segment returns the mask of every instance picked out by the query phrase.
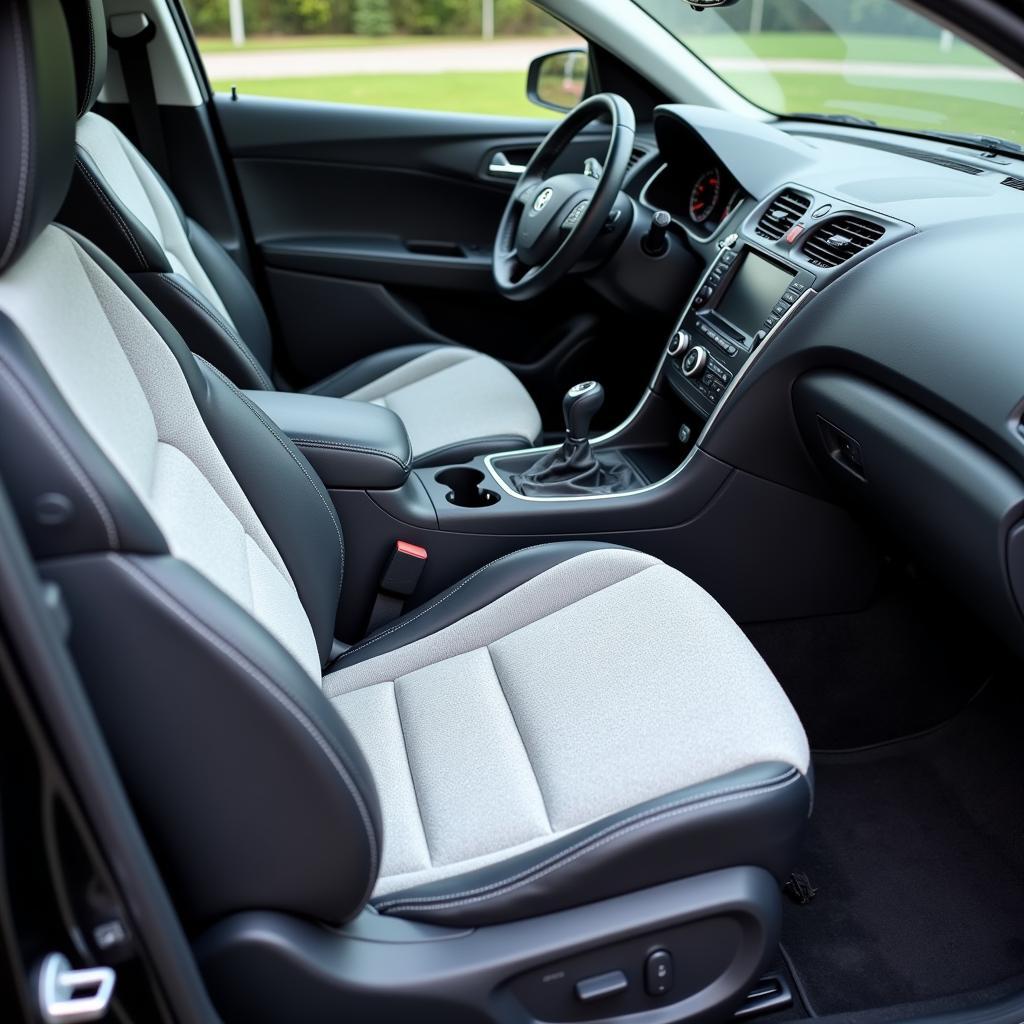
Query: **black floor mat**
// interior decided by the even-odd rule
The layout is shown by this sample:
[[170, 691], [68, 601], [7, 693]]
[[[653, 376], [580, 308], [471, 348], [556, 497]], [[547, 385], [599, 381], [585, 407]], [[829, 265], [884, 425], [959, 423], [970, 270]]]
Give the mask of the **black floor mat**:
[[938, 590], [925, 582], [899, 579], [867, 609], [859, 612], [806, 619], [753, 624], [743, 627], [778, 678], [800, 716], [814, 749], [851, 749], [913, 735], [947, 721], [962, 711], [992, 671], [994, 643]]
[[815, 1013], [819, 1015], [926, 1000], [987, 987], [1020, 973], [1024, 964], [1024, 745], [1021, 741], [1024, 679], [991, 684], [955, 721], [928, 736], [861, 753], [817, 755], [815, 759], [815, 808], [800, 867], [820, 890], [810, 905], [786, 907], [783, 941]]

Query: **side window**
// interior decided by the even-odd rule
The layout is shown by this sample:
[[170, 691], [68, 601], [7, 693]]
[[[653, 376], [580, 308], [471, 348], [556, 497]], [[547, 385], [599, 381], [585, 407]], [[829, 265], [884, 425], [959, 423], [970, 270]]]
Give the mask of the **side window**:
[[[583, 91], [578, 78], [586, 62], [584, 41], [528, 0], [184, 0], [214, 91], [227, 91], [235, 85], [241, 94], [505, 116], [554, 117], [568, 98]], [[570, 66], [549, 67], [540, 95], [531, 87], [532, 100], [527, 96], [528, 72], [539, 55], [563, 50], [576, 50], [580, 60]], [[559, 104], [544, 100], [564, 85]]]

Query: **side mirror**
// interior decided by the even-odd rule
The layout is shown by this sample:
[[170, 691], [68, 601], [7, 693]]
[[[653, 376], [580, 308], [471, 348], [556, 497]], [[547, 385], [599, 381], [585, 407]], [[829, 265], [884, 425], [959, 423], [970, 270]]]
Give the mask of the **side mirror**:
[[562, 112], [569, 112], [582, 101], [586, 92], [589, 70], [589, 56], [587, 51], [582, 49], [570, 49], [546, 54], [532, 60], [529, 70], [527, 86], [527, 96], [534, 104]]

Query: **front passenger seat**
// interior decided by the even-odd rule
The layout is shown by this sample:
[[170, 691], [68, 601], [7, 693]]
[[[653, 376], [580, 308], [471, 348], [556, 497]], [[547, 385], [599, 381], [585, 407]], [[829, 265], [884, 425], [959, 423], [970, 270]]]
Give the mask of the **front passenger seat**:
[[[71, 58], [55, 0], [10, 0], [0, 7], [0, 246], [0, 472], [42, 575], [57, 584], [69, 613], [71, 650], [130, 796], [226, 1019], [278, 1021], [527, 1019], [490, 999], [557, 999], [573, 1012], [554, 1020], [630, 1019], [613, 1007], [661, 1007], [646, 1022], [733, 1010], [774, 951], [781, 913], [779, 883], [793, 867], [810, 802], [809, 749], [800, 721], [771, 673], [737, 625], [702, 588], [649, 554], [587, 541], [540, 545], [501, 558], [336, 657], [334, 627], [345, 567], [343, 525], [306, 459], [223, 378], [197, 358], [139, 289], [91, 243], [53, 224], [75, 159]], [[674, 990], [645, 992], [635, 973], [651, 942], [676, 947], [680, 968]], [[542, 968], [558, 985], [512, 996], [505, 982]], [[587, 964], [549, 973], [544, 965], [588, 950]]]
[[[207, 359], [242, 389], [272, 390], [273, 343], [269, 323], [251, 283], [220, 244], [184, 211], [165, 183], [141, 153], [112, 122], [90, 111], [105, 82], [107, 39], [102, 0], [63, 0], [71, 35], [78, 94], [77, 157], [70, 192], [57, 220], [85, 235], [127, 272], [177, 328], [193, 351]], [[462, 346], [423, 344], [389, 348], [367, 357], [306, 389], [313, 394], [370, 402], [392, 409], [404, 421], [417, 465], [463, 460], [489, 452], [531, 447], [541, 434], [541, 418], [531, 397], [517, 377], [498, 360]]]

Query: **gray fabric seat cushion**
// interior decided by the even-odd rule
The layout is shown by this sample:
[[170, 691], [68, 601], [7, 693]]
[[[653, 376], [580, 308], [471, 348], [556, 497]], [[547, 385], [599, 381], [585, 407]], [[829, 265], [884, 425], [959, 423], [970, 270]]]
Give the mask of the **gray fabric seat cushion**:
[[327, 675], [323, 690], [357, 740], [373, 772], [381, 802], [385, 840], [375, 899], [461, 876], [555, 845], [579, 830], [638, 805], [757, 765], [780, 764], [805, 776], [809, 765], [808, 744], [799, 720], [767, 666], [722, 608], [696, 584], [651, 556], [625, 549], [605, 547], [579, 553], [440, 631], [374, 658], [364, 646], [360, 663]]
[[541, 432], [541, 419], [533, 400], [518, 378], [498, 360], [470, 349], [454, 346], [406, 346], [371, 356], [310, 389], [312, 393], [369, 402], [391, 409], [402, 419], [409, 434], [416, 463], [423, 465], [436, 461], [461, 459], [482, 453], [526, 447], [534, 443]]
[[[148, 294], [183, 335], [183, 339], [242, 387], [271, 389], [269, 341], [256, 346], [233, 316], [196, 251], [181, 209], [161, 179], [124, 134], [108, 120], [90, 111], [78, 119], [76, 180], [79, 200], [65, 205], [63, 220], [91, 238], [140, 280]], [[541, 419], [532, 398], [517, 377], [498, 360], [464, 347], [418, 345], [383, 351], [360, 361], [309, 389], [310, 393], [376, 403], [391, 409], [406, 423], [417, 463], [471, 457], [475, 454], [530, 446], [541, 433]], [[234, 296], [245, 308], [259, 300], [247, 287]], [[253, 354], [266, 348], [266, 366]]]

